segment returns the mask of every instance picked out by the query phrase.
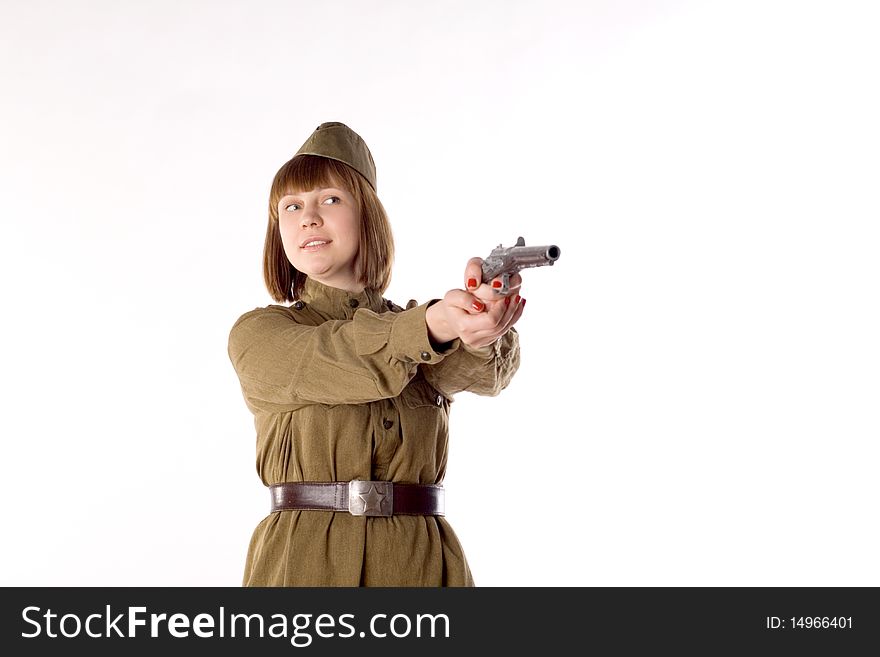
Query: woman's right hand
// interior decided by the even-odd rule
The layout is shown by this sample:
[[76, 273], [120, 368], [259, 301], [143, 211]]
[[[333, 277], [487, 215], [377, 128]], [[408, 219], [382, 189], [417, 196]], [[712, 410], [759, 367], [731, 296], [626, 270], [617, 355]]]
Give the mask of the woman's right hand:
[[490, 345], [507, 332], [519, 320], [526, 302], [519, 294], [522, 282], [518, 273], [510, 277], [508, 295], [500, 295], [491, 284], [480, 284], [482, 259], [473, 257], [468, 263], [465, 272], [465, 289], [454, 289], [447, 292], [443, 299], [427, 308], [426, 319], [429, 336], [434, 343], [442, 344], [458, 338], [465, 344], [474, 347]]

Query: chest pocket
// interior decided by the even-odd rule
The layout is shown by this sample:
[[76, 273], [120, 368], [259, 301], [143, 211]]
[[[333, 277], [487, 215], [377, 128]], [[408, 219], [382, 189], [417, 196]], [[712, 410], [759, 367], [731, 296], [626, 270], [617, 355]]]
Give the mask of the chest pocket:
[[413, 409], [417, 408], [432, 407], [438, 409], [442, 409], [448, 407], [448, 400], [430, 385], [419, 372], [407, 386], [401, 392], [400, 399], [403, 405]]

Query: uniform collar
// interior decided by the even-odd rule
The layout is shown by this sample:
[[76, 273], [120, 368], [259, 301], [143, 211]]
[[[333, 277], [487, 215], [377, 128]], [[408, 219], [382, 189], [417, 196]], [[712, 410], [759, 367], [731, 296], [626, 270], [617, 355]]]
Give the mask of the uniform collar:
[[379, 313], [386, 303], [379, 291], [369, 288], [357, 294], [323, 284], [310, 278], [306, 278], [299, 300], [322, 314], [335, 317], [350, 317], [354, 311], [360, 308], [366, 308]]

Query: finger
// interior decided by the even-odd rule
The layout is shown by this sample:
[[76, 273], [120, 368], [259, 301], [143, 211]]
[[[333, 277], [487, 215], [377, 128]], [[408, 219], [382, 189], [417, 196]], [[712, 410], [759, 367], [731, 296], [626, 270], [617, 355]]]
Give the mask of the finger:
[[482, 258], [474, 257], [469, 260], [466, 266], [464, 278], [465, 282], [465, 289], [471, 291], [476, 289], [482, 284]]
[[474, 339], [481, 339], [490, 338], [499, 331], [499, 326], [502, 322], [506, 309], [502, 308], [500, 310], [497, 306], [491, 309], [487, 307], [483, 312], [474, 312], [460, 317], [459, 327], [461, 330], [460, 334], [463, 338], [466, 334]]
[[[517, 272], [509, 276], [508, 287], [511, 289], [520, 287], [522, 284], [522, 276]], [[503, 284], [501, 275], [500, 275], [491, 281], [491, 286], [496, 289], [500, 288]]]
[[520, 297], [518, 301], [514, 302], [512, 300], [510, 308], [513, 308], [513, 312], [507, 317], [503, 329], [502, 335], [505, 333], [519, 320], [523, 313], [526, 302], [525, 298]]
[[472, 292], [477, 297], [485, 301], [502, 301], [506, 298], [513, 298], [522, 291], [520, 286], [510, 288], [506, 294], [502, 294], [500, 290], [492, 288], [487, 285], [485, 285]]
[[481, 298], [478, 293], [473, 294], [474, 298], [482, 303], [486, 307], [482, 314], [486, 315], [486, 320], [482, 325], [491, 330], [502, 324], [506, 321], [506, 316], [512, 312], [511, 305], [512, 297], [504, 296], [500, 296], [490, 291], [490, 298]]
[[508, 308], [512, 310], [504, 315], [504, 323], [491, 329], [471, 331], [462, 336], [462, 340], [471, 345], [476, 346], [481, 346], [491, 344], [504, 335], [515, 325], [522, 315], [525, 304], [525, 299], [521, 298], [518, 300], [512, 300]]
[[487, 302], [477, 298], [472, 294], [464, 290], [454, 289], [447, 292], [444, 299], [451, 307], [465, 312], [469, 314], [479, 314], [487, 311]]
[[510, 277], [508, 293], [502, 294], [500, 290], [503, 284], [500, 277], [495, 278], [490, 284], [485, 284], [481, 285], [475, 290], [470, 290], [473, 294], [484, 301], [490, 301], [516, 296], [520, 291], [522, 283], [522, 278], [517, 274]]
[[490, 309], [489, 314], [495, 324], [489, 329], [499, 335], [506, 331], [510, 321], [516, 312], [520, 304], [521, 297], [518, 295], [514, 297], [505, 297], [497, 303]]
[[[508, 284], [508, 291], [503, 295], [506, 296], [515, 295], [522, 284], [522, 279], [519, 273], [514, 273], [509, 277]], [[502, 276], [499, 275], [487, 283], [487, 286], [491, 288], [496, 294], [496, 296], [502, 294], [503, 283]]]
[[507, 298], [493, 304], [492, 308], [482, 313], [462, 314], [459, 318], [458, 322], [459, 335], [469, 344], [478, 341], [491, 342], [505, 331], [507, 326], [516, 310], [518, 304]]
[[515, 313], [519, 308], [522, 297], [518, 294], [512, 297], [507, 297], [504, 299], [505, 307], [505, 312], [499, 324], [506, 326]]

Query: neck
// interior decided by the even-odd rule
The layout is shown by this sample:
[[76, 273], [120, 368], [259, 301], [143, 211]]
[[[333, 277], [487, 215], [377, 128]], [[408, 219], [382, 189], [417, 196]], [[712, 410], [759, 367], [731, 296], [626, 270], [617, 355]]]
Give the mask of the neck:
[[312, 279], [324, 285], [342, 290], [354, 294], [361, 294], [366, 287], [351, 277], [341, 278], [343, 277], [325, 277], [311, 276]]

